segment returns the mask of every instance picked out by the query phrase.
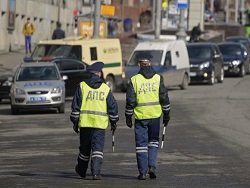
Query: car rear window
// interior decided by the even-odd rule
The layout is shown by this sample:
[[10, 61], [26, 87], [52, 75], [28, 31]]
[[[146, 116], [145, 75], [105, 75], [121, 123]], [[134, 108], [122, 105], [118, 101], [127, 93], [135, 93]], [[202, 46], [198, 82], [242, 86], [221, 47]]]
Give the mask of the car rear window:
[[147, 50], [149, 51], [143, 50], [145, 51], [135, 51], [133, 55], [128, 64], [128, 66], [138, 66], [138, 59], [136, 57], [137, 54], [141, 52], [149, 53], [154, 57], [151, 60], [151, 65], [154, 66], [160, 65], [163, 53], [163, 51], [161, 50]]

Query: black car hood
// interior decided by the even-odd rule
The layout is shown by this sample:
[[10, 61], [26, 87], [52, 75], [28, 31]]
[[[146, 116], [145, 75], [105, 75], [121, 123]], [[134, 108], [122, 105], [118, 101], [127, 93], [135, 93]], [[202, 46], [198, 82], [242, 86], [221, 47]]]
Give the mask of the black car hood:
[[208, 58], [202, 59], [194, 58], [190, 58], [192, 59], [189, 59], [190, 64], [199, 64], [210, 61], [212, 59]]

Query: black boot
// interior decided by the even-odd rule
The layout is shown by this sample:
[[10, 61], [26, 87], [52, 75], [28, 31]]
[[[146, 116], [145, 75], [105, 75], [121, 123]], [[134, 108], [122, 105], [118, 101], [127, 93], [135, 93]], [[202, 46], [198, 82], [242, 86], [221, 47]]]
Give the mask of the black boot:
[[146, 180], [146, 175], [140, 174], [138, 177], [139, 180]]
[[100, 175], [93, 175], [92, 178], [92, 180], [101, 180], [102, 179]]
[[79, 168], [77, 164], [75, 167], [75, 169], [76, 173], [83, 178], [87, 177], [86, 176], [86, 173], [82, 173]]
[[150, 179], [156, 179], [155, 168], [151, 167], [149, 169], [148, 175], [149, 174]]

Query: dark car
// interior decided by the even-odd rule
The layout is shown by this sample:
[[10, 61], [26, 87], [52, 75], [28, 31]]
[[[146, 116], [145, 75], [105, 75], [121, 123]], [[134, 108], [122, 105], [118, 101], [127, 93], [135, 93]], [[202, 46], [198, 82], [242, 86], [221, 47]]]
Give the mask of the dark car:
[[7, 71], [3, 73], [0, 73], [0, 102], [4, 99], [10, 99], [10, 90], [12, 82], [12, 79], [15, 73], [17, 67], [16, 67], [11, 70]]
[[216, 78], [219, 83], [222, 83], [224, 79], [223, 58], [217, 44], [213, 43], [193, 43], [187, 45], [188, 52], [190, 65], [190, 73], [191, 83], [198, 82], [206, 82], [211, 85], [215, 84], [215, 80]]
[[[74, 95], [78, 84], [85, 79], [89, 77], [89, 72], [86, 71], [87, 67], [89, 66], [88, 64], [77, 59], [65, 58], [41, 58], [37, 59], [36, 57], [36, 61], [40, 62], [42, 61], [46, 62], [47, 61], [54, 62], [58, 66], [61, 76], [67, 76], [67, 78], [65, 80], [66, 95], [67, 97], [72, 96]], [[24, 58], [24, 61], [27, 62], [34, 62], [34, 59], [30, 58]]]
[[223, 42], [225, 43], [221, 43], [218, 45], [221, 52], [223, 56], [224, 63], [224, 67], [225, 75], [237, 75], [242, 77], [246, 74], [246, 70], [249, 70], [249, 63], [248, 53], [246, 47], [241, 43], [227, 42]]
[[[230, 36], [232, 37], [227, 37], [225, 41], [228, 42], [239, 42], [243, 44], [247, 49], [248, 54], [250, 55], [250, 38], [242, 36]], [[246, 73], [250, 73], [250, 67], [249, 65], [249, 68], [249, 69], [246, 70]], [[249, 58], [248, 62], [250, 65], [250, 60]]]

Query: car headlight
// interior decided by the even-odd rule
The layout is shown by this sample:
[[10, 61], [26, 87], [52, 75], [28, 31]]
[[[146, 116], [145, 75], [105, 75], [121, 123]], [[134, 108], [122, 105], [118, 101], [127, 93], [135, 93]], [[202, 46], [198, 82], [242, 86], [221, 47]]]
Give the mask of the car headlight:
[[62, 91], [62, 87], [56, 87], [52, 89], [51, 93], [61, 93]]
[[200, 65], [200, 69], [208, 68], [210, 65], [210, 63], [209, 62], [205, 62]]
[[1, 86], [11, 86], [12, 82], [8, 80], [7, 80], [1, 84], [3, 85]]
[[240, 63], [240, 61], [239, 60], [236, 60], [232, 61], [232, 63], [234, 66], [238, 66]]
[[122, 77], [123, 79], [127, 77], [126, 76], [125, 71], [122, 71]]
[[25, 95], [25, 91], [19, 88], [16, 88], [15, 91], [15, 95]]

